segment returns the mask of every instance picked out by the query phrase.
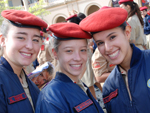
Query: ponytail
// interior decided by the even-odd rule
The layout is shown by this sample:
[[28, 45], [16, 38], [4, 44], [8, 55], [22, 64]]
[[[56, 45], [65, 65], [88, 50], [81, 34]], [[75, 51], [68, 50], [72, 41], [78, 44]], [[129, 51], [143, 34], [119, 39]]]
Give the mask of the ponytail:
[[128, 18], [136, 14], [137, 15], [142, 26], [144, 26], [144, 24], [141, 14], [138, 4], [133, 1], [134, 2], [127, 2], [123, 3], [126, 7], [128, 4], [131, 8], [131, 10], [128, 14]]

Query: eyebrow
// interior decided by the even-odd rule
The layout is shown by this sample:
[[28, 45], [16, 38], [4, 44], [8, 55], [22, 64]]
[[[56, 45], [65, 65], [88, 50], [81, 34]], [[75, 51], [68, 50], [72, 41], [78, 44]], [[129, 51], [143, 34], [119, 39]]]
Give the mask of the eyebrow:
[[[70, 46], [66, 46], [68, 47], [64, 47], [63, 49], [70, 48], [74, 48]], [[86, 46], [83, 46], [80, 48], [84, 47], [88, 47]]]
[[[26, 33], [26, 32], [17, 32], [17, 34], [29, 35]], [[39, 35], [34, 35], [34, 37], [38, 37], [41, 38], [41, 36]]]
[[[107, 38], [116, 32], [113, 32], [109, 34], [106, 38]], [[102, 40], [98, 40], [94, 42], [96, 42], [96, 43]]]

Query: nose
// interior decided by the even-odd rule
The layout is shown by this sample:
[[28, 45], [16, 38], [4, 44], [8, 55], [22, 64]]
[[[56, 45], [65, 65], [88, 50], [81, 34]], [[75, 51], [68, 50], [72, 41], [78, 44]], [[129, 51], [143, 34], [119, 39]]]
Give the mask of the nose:
[[28, 39], [26, 43], [26, 48], [31, 49], [33, 48], [33, 44], [32, 39]]
[[108, 52], [112, 50], [112, 47], [110, 43], [106, 42], [105, 43], [105, 51]]
[[79, 61], [81, 60], [81, 57], [80, 52], [75, 52], [74, 55], [74, 60]]

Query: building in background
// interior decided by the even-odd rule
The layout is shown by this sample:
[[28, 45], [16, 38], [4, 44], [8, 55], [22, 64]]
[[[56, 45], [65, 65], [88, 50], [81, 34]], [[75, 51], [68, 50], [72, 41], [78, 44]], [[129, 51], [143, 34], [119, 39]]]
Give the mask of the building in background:
[[[46, 21], [49, 25], [60, 22], [64, 22], [66, 18], [75, 13], [79, 13], [79, 12], [83, 13], [87, 16], [92, 13], [98, 10], [103, 6], [118, 6], [117, 4], [118, 0], [45, 0], [43, 1], [47, 4], [46, 5], [42, 7], [51, 12], [50, 13], [50, 14], [46, 16], [43, 17], [44, 21]], [[34, 4], [35, 3], [39, 1], [40, 0], [8, 0], [8, 5], [11, 6], [23, 6], [26, 11], [28, 7], [32, 7]], [[135, 2], [139, 4], [140, 8], [143, 4], [143, 0], [134, 0]], [[146, 4], [146, 5], [150, 5], [147, 2], [150, 0], [146, 0]]]

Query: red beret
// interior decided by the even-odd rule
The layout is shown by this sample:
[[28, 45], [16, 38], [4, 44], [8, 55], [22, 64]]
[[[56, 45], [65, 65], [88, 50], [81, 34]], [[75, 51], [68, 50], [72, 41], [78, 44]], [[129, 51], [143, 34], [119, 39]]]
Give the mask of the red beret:
[[75, 15], [72, 15], [65, 20], [67, 21], [74, 17], [77, 17], [77, 14], [73, 14]]
[[142, 11], [148, 8], [145, 6], [144, 7], [140, 7], [141, 12]]
[[110, 8], [112, 8], [108, 6], [104, 6], [99, 9], [100, 10]]
[[80, 28], [78, 24], [72, 23], [57, 23], [49, 26], [49, 30], [53, 32], [54, 33], [53, 37], [54, 35], [54, 38], [61, 40], [77, 39], [88, 39], [92, 38], [90, 34], [84, 31]]
[[88, 32], [98, 32], [114, 28], [119, 26], [124, 23], [126, 19], [128, 14], [126, 10], [121, 8], [108, 8], [104, 10], [99, 10], [93, 13], [81, 21], [79, 25], [82, 29]]
[[133, 0], [121, 0], [117, 3], [121, 4], [127, 2], [133, 2]]
[[17, 26], [20, 27], [26, 27], [24, 26], [28, 27], [26, 26], [31, 27], [36, 26], [42, 28], [47, 28], [47, 22], [46, 24], [43, 20], [36, 16], [26, 11], [18, 10], [5, 10], [1, 12], [1, 15], [5, 18], [11, 21], [11, 23], [12, 23]]
[[150, 15], [150, 11], [148, 11], [147, 14]]

